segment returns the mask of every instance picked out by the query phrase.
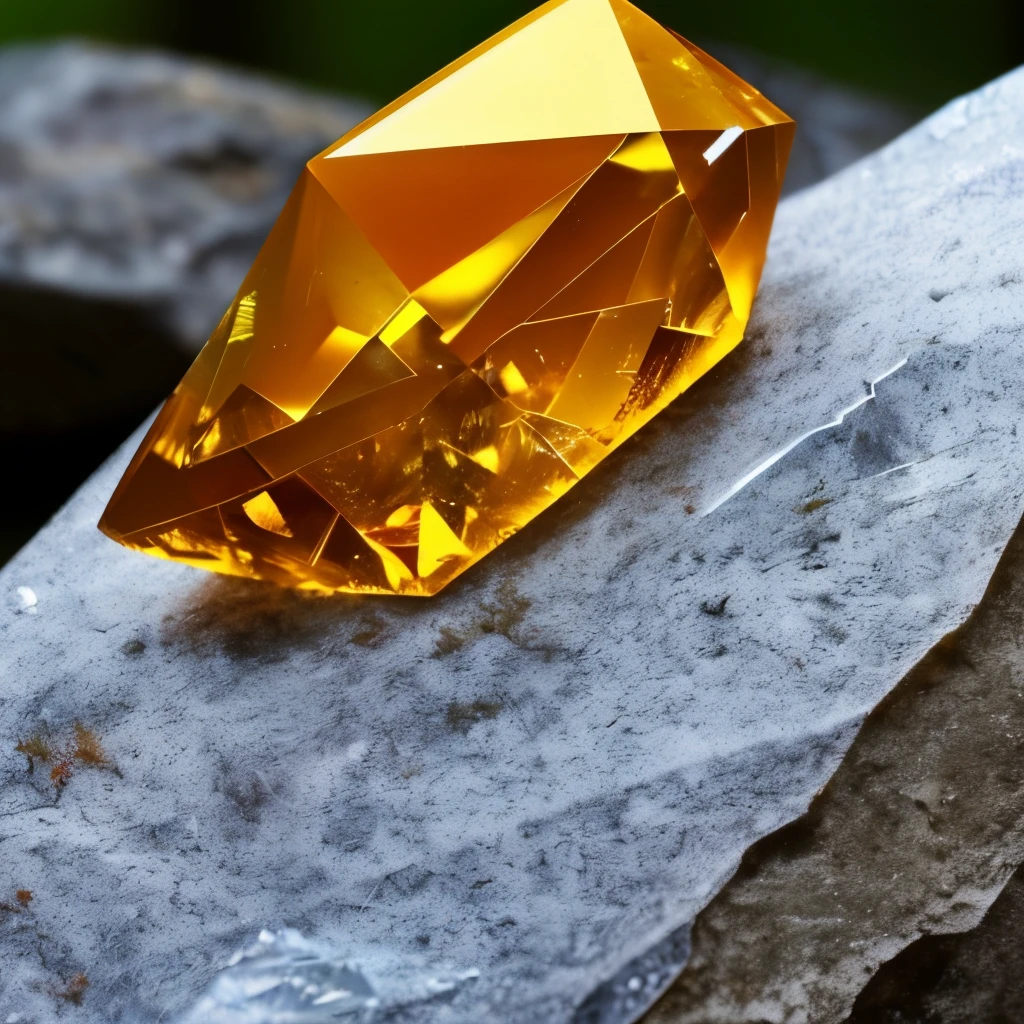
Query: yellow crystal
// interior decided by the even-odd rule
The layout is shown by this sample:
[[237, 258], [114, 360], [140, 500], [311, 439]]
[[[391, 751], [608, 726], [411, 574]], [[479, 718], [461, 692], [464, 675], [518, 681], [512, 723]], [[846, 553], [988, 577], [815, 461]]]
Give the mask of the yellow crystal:
[[328, 591], [431, 595], [569, 490], [580, 478], [740, 342], [759, 280], [794, 128], [789, 118], [709, 56], [623, 0], [552, 0], [369, 119], [309, 164], [224, 319], [155, 422], [104, 512], [99, 528], [128, 547], [217, 571]]

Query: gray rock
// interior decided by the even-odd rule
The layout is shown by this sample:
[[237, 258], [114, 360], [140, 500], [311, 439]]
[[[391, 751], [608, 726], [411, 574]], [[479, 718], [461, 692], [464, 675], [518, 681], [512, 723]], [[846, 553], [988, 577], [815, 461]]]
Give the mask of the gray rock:
[[[93, 527], [138, 438], [137, 434], [3, 573], [0, 837], [9, 874], [37, 897], [1, 937], [0, 1009], [50, 1020], [67, 980], [82, 971], [91, 979], [78, 1020], [153, 1019], [186, 1010], [235, 951], [265, 928], [294, 927], [359, 968], [376, 991], [390, 964], [480, 976], [428, 1010], [410, 1001], [392, 1021], [518, 1022], [631, 1019], [641, 1008], [620, 1003], [625, 967], [664, 963], [657, 950], [686, 948], [680, 933], [728, 877], [749, 844], [802, 813], [842, 759], [866, 713], [977, 603], [1024, 509], [1024, 468], [1020, 456], [1024, 152], [1013, 142], [1024, 128], [1024, 74], [1015, 75], [943, 112], [882, 153], [784, 204], [748, 343], [555, 507], [435, 600], [315, 599], [143, 558], [107, 543]], [[98, 731], [119, 771], [81, 766], [59, 792], [13, 745], [37, 731], [67, 743], [76, 720]]]
[[942, 1024], [1020, 1020], [1009, 1006], [1024, 1007], [1020, 981], [1022, 919], [1013, 924], [1013, 911], [1024, 905], [1024, 882], [1009, 883], [975, 934], [956, 934], [975, 927], [1024, 855], [1024, 659], [1021, 655], [1020, 623], [1024, 614], [1024, 527], [1018, 527], [983, 597], [965, 624], [939, 641], [868, 718], [845, 760], [806, 814], [748, 850], [737, 873], [698, 918], [693, 931], [693, 953], [685, 971], [644, 1024], [760, 1024], [765, 1020], [822, 1024]]
[[324, 1024], [328, 1021], [349, 1024], [377, 1024], [413, 1004], [429, 1012], [435, 1012], [454, 997], [460, 987], [474, 983], [477, 972], [449, 975], [432, 972], [413, 972], [391, 965], [377, 988], [370, 984], [362, 971], [309, 942], [291, 928], [274, 933], [265, 930], [251, 947], [235, 955], [228, 967], [217, 975], [209, 991], [175, 1024], [264, 1024], [268, 1021], [280, 1021], [289, 1024]]
[[294, 87], [168, 55], [116, 51], [77, 43], [51, 47], [7, 50], [0, 58], [0, 276], [7, 284], [48, 288], [94, 298], [148, 306], [169, 334], [193, 351], [220, 317], [306, 160], [370, 112], [364, 105], [309, 93]]
[[0, 390], [0, 431], [77, 428], [110, 417], [111, 403], [132, 410], [166, 392], [222, 314], [306, 161], [368, 113], [364, 106], [180, 58], [150, 53], [123, 52], [80, 43], [0, 52], [0, 314], [9, 326], [0, 343], [5, 372]]
[[1024, 1018], [1024, 871], [1016, 871], [977, 927], [965, 933], [923, 936], [881, 968], [859, 995], [847, 1024], [1009, 1024]]

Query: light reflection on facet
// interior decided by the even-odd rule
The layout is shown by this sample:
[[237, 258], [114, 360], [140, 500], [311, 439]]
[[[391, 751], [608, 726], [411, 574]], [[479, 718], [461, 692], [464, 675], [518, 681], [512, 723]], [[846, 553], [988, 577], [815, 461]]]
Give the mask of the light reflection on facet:
[[[740, 341], [756, 290], [794, 126], [786, 116], [716, 62], [623, 0], [566, 0], [537, 10], [310, 162], [222, 323], [157, 419], [104, 513], [100, 529], [130, 547], [187, 564], [316, 590], [427, 595], [437, 591], [558, 498]], [[614, 102], [602, 101], [604, 85], [590, 81], [599, 66], [601, 82], [619, 82]], [[557, 75], [538, 72], [540, 59], [556, 62]], [[521, 101], [540, 89], [543, 111]]]

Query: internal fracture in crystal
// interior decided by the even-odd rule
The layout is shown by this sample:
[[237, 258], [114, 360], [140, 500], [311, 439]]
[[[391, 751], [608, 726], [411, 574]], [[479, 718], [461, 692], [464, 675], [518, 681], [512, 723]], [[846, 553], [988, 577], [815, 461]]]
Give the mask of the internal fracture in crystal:
[[310, 162], [225, 317], [154, 423], [102, 516], [100, 529], [129, 548], [217, 571], [325, 591], [431, 595], [536, 516], [741, 341], [759, 279], [795, 125], [788, 117], [712, 58], [623, 0], [552, 0], [369, 119]]

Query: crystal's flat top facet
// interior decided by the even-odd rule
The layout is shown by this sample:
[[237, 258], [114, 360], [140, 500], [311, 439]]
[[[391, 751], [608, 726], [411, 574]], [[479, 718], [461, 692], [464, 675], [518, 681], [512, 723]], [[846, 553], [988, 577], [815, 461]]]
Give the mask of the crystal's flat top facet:
[[325, 591], [432, 594], [543, 510], [741, 341], [756, 290], [794, 128], [789, 118], [713, 59], [622, 0], [552, 0], [378, 113], [310, 162], [224, 319], [160, 414], [108, 505], [99, 528], [128, 547], [210, 569]]

